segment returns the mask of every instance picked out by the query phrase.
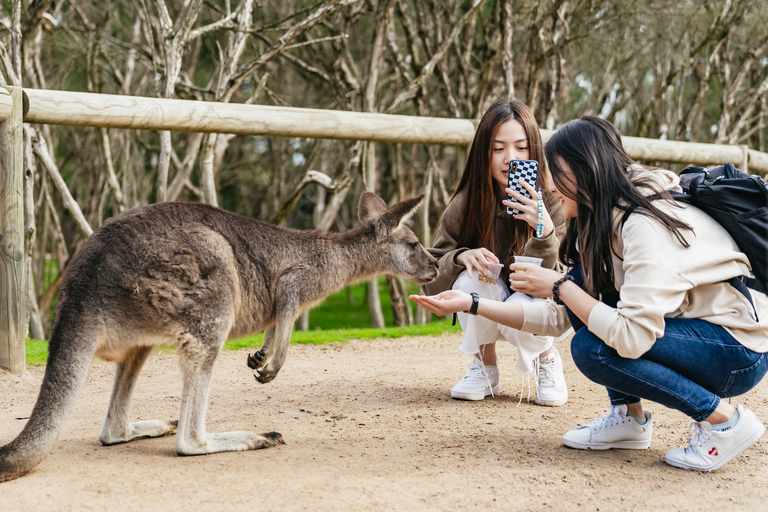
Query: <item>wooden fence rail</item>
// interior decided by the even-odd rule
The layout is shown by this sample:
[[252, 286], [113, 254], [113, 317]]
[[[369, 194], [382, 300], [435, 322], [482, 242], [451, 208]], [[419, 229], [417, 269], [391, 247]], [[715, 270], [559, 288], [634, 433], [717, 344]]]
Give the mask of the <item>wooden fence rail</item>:
[[[22, 122], [44, 124], [167, 131], [230, 133], [249, 135], [356, 140], [396, 143], [431, 144], [465, 146], [471, 143], [477, 123], [473, 120], [352, 112], [329, 110], [208, 102], [18, 88], [0, 88], [0, 134], [3, 153], [0, 163], [0, 333], [0, 366], [19, 374], [24, 368], [24, 348], [26, 328], [26, 280], [22, 266], [17, 268], [18, 257], [23, 251], [23, 222], [22, 187], [23, 182], [21, 154]], [[750, 172], [768, 173], [768, 154], [753, 150], [746, 147], [622, 137], [627, 153], [635, 160], [702, 165], [710, 165], [731, 162]], [[543, 140], [548, 140], [554, 132], [542, 129]]]

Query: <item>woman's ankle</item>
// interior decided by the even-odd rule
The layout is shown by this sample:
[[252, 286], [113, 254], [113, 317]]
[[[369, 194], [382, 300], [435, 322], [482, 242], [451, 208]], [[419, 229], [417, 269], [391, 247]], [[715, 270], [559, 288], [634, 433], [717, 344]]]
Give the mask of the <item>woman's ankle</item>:
[[645, 417], [644, 408], [643, 410], [642, 402], [637, 402], [632, 404], [627, 404], [627, 414], [639, 419], [644, 419]]
[[737, 409], [733, 406], [726, 402], [720, 401], [720, 402], [714, 412], [704, 420], [712, 424], [710, 425], [715, 425], [725, 423], [731, 419], [736, 413]]
[[480, 352], [474, 356], [482, 362], [486, 366], [497, 366], [497, 360], [495, 347], [495, 343], [480, 345]]

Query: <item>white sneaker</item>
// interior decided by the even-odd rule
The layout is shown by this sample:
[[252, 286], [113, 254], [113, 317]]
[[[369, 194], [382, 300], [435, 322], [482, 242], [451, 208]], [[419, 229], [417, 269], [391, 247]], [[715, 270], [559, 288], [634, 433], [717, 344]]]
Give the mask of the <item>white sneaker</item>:
[[627, 405], [611, 406], [607, 414], [589, 424], [570, 431], [563, 436], [563, 443], [567, 446], [572, 448], [592, 450], [605, 450], [613, 448], [626, 449], [647, 449], [650, 445], [653, 430], [652, 415], [649, 411], [643, 411], [646, 421], [645, 425], [639, 425], [634, 417], [627, 415]]
[[[765, 431], [765, 427], [750, 409], [746, 409], [739, 403], [737, 409], [740, 416], [738, 423], [730, 429], [725, 431], [719, 431], [713, 430], [711, 424], [705, 421], [692, 423], [689, 429], [689, 446], [672, 450], [667, 453], [665, 459], [667, 463], [673, 466], [685, 469], [694, 469], [704, 472], [714, 471], [721, 467], [757, 441]], [[691, 430], [695, 431], [694, 435], [690, 436]]]
[[485, 366], [476, 357], [468, 367], [468, 373], [451, 389], [451, 397], [455, 399], [478, 401], [476, 400], [482, 400], [487, 396], [499, 393], [499, 372], [497, 366]]
[[536, 379], [536, 394], [535, 403], [539, 405], [550, 406], [562, 406], [568, 401], [568, 391], [564, 377], [562, 360], [557, 350], [553, 346], [547, 363], [540, 363], [537, 356], [534, 366], [537, 372]]

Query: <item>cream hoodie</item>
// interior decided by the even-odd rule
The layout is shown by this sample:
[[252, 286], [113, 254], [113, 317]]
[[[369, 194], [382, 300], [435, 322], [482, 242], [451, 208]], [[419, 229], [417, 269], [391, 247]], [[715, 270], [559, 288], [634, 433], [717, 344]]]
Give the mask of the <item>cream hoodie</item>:
[[[681, 202], [682, 209], [673, 207], [661, 200], [655, 203], [665, 212], [675, 216], [694, 228], [693, 232], [682, 230], [682, 234], [690, 245], [687, 249], [658, 222], [642, 214], [631, 214], [621, 229], [622, 211], [615, 209], [613, 234], [615, 286], [620, 292], [620, 300], [615, 309], [599, 302], [591, 311], [587, 325], [588, 329], [625, 358], [640, 358], [665, 332], [665, 318], [697, 318], [722, 326], [742, 345], [756, 352], [768, 352], [768, 296], [750, 289], [759, 320], [755, 319], [753, 308], [742, 294], [723, 281], [739, 275], [752, 276], [747, 258], [720, 224], [698, 208]], [[544, 303], [524, 304], [524, 331], [545, 335], [558, 335], [570, 326], [564, 308], [549, 300]], [[634, 165], [630, 171], [649, 175], [666, 190], [680, 191], [678, 176], [670, 171], [650, 170]]]

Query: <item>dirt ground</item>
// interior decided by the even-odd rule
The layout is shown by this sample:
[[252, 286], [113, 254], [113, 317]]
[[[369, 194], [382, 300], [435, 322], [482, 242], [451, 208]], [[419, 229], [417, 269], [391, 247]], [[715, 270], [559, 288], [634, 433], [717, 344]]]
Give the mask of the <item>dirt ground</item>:
[[[273, 383], [258, 385], [246, 365], [246, 351], [224, 351], [217, 362], [207, 419], [208, 431], [244, 430], [281, 432], [287, 444], [266, 450], [179, 458], [174, 451], [174, 437], [141, 440], [110, 447], [101, 446], [97, 438], [106, 410], [113, 374], [113, 365], [96, 360], [76, 408], [50, 455], [30, 475], [0, 485], [0, 508], [3, 512], [71, 510], [224, 510], [228, 511], [341, 510], [602, 510], [761, 510], [768, 495], [768, 436], [714, 474], [674, 469], [663, 462], [665, 452], [685, 442], [689, 419], [653, 403], [645, 405], [654, 412], [655, 432], [651, 449], [584, 452], [566, 448], [560, 443], [563, 432], [601, 416], [608, 407], [604, 390], [585, 379], [574, 366], [565, 341], [560, 346], [570, 393], [569, 403], [554, 409], [527, 402], [527, 387], [519, 406], [523, 378], [515, 369], [515, 349], [499, 344], [502, 393], [479, 403], [450, 400], [449, 388], [465, 373], [466, 357], [458, 353], [459, 335], [450, 336], [364, 341], [322, 346], [292, 346], [285, 366]], [[151, 356], [139, 380], [132, 411], [135, 419], [176, 419], [180, 403], [180, 375], [175, 354], [161, 353]], [[8, 442], [21, 430], [37, 396], [44, 369], [38, 367], [19, 377], [0, 373], [0, 445]], [[768, 422], [768, 386], [765, 382], [738, 400], [750, 406], [764, 422]]]

